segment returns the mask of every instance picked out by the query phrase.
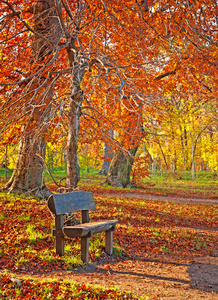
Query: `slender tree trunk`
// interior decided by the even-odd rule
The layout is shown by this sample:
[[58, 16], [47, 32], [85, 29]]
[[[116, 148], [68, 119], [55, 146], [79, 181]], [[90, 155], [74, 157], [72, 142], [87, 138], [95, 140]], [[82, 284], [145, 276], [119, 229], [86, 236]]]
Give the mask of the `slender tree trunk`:
[[168, 169], [168, 165], [164, 152], [162, 147], [160, 143], [160, 141], [158, 141], [158, 144], [159, 146], [164, 160], [167, 171]]
[[138, 147], [133, 147], [135, 148], [130, 149], [128, 154], [121, 150], [114, 154], [113, 158], [110, 165], [106, 180], [110, 185], [120, 187], [126, 187], [130, 185], [130, 175], [132, 167], [134, 161], [134, 157], [137, 151]]
[[66, 187], [68, 191], [75, 189], [80, 179], [80, 169], [79, 167], [77, 154], [78, 148], [78, 141], [79, 127], [80, 107], [80, 103], [82, 103], [82, 97], [79, 91], [78, 90], [78, 94], [77, 94], [79, 102], [75, 101], [72, 98], [71, 101], [69, 111], [69, 127], [68, 131], [67, 152], [67, 170]]
[[174, 159], [173, 160], [174, 164], [173, 168], [173, 172], [176, 172], [177, 170], [177, 153], [175, 149], [174, 151]]
[[71, 88], [72, 92], [72, 96], [70, 100], [68, 117], [69, 123], [68, 133], [67, 150], [67, 169], [66, 188], [68, 192], [75, 189], [80, 179], [80, 168], [78, 162], [78, 153], [77, 155], [78, 148], [78, 144], [79, 126], [81, 111], [81, 107], [83, 99], [83, 93], [81, 88], [81, 84], [83, 77], [85, 73], [85, 68], [82, 68], [79, 61], [78, 53], [75, 49], [74, 41], [71, 39], [71, 46], [68, 50], [68, 55], [69, 65], [72, 69], [72, 74], [71, 76], [72, 84]]
[[152, 169], [152, 176], [155, 177], [156, 177], [156, 158], [153, 158]]
[[7, 179], [7, 168], [8, 154], [8, 147], [6, 144], [5, 155], [5, 179]]
[[192, 139], [192, 181], [195, 181], [195, 149], [194, 138], [194, 134], [193, 132]]
[[[113, 158], [113, 153], [109, 144], [108, 143], [104, 143], [103, 146], [103, 160], [100, 171], [99, 172], [100, 175], [105, 175], [105, 177], [108, 173], [108, 172], [112, 158]], [[109, 135], [110, 135], [111, 138], [113, 138], [113, 131], [111, 130]]]
[[185, 172], [185, 161], [186, 163], [185, 154], [185, 148], [184, 141], [185, 137], [183, 135], [184, 130], [183, 130], [181, 125], [179, 125], [180, 130], [181, 134], [180, 133], [181, 146], [183, 161], [183, 172]]

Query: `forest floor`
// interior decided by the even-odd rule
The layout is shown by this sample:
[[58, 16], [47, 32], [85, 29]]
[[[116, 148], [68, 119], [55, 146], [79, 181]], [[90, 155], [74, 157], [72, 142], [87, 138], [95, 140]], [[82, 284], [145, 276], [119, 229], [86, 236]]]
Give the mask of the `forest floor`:
[[[39, 296], [31, 299], [141, 299], [145, 300], [158, 299], [172, 299], [179, 300], [188, 299], [197, 300], [201, 299], [210, 300], [218, 300], [218, 224], [217, 219], [218, 191], [216, 183], [206, 187], [204, 193], [190, 183], [190, 190], [178, 188], [169, 191], [157, 190], [112, 189], [99, 185], [95, 182], [90, 186], [85, 182], [81, 189], [93, 192], [95, 199], [97, 211], [90, 214], [91, 219], [107, 218], [120, 219], [114, 234], [114, 256], [109, 256], [104, 253], [104, 235], [90, 239], [90, 263], [85, 265], [75, 260], [80, 257], [79, 239], [74, 241], [66, 241], [65, 256], [60, 258], [55, 252], [54, 245], [54, 239], [50, 233], [54, 221], [48, 209], [45, 201], [39, 201], [31, 197], [4, 194], [0, 194], [0, 204], [1, 208], [0, 217], [0, 299], [25, 299], [38, 292]], [[78, 283], [77, 288], [81, 295], [76, 298], [64, 295], [69, 290], [66, 282]], [[14, 289], [12, 278], [20, 279], [23, 285]], [[120, 291], [125, 293], [118, 297], [112, 290], [116, 287]], [[1, 294], [1, 286], [6, 290]], [[19, 297], [12, 296], [17, 293]], [[106, 287], [106, 291], [101, 290]]]
[[[134, 294], [140, 296], [147, 296], [152, 299], [209, 299], [213, 300], [218, 299], [218, 257], [196, 257], [192, 256], [188, 257], [180, 257], [166, 254], [153, 256], [140, 250], [140, 254], [136, 255], [129, 253], [124, 264], [115, 263], [112, 258], [108, 258], [95, 265], [91, 265], [86, 268], [79, 268], [73, 271], [73, 278], [79, 281], [98, 284], [106, 286], [111, 285], [116, 285], [122, 290], [129, 290]], [[131, 193], [119, 194], [119, 197], [147, 199], [197, 204], [201, 203], [208, 204], [218, 204], [218, 199], [186, 198], [161, 196]], [[114, 196], [110, 192], [110, 196]]]
[[[190, 198], [186, 197], [186, 198], [179, 196], [163, 196], [152, 194], [143, 194], [135, 192], [127, 192], [124, 194], [120, 193], [119, 196], [120, 197], [130, 198], [135, 199], [135, 198], [140, 199], [155, 200], [166, 201], [182, 203], [199, 204], [213, 204], [218, 205], [218, 198], [211, 199], [203, 198]], [[105, 193], [101, 195], [104, 196], [116, 196], [116, 194], [110, 193]]]
[[[47, 279], [77, 281], [86, 285], [95, 285], [107, 288], [117, 287], [120, 291], [129, 291], [139, 299], [175, 299], [179, 300], [188, 299], [197, 300], [202, 299], [207, 300], [214, 300], [218, 299], [218, 257], [214, 256], [200, 256], [190, 255], [180, 256], [176, 254], [163, 253], [155, 254], [147, 253], [142, 247], [136, 251], [134, 248], [121, 257], [110, 257], [105, 254], [98, 260], [93, 263], [77, 267], [72, 270], [64, 270], [51, 272], [43, 275], [34, 274], [33, 277]], [[215, 210], [218, 203], [218, 199], [201, 199], [174, 197], [160, 196], [132, 193], [130, 192], [123, 195], [119, 193], [119, 197], [155, 200], [185, 203], [190, 203], [193, 205], [201, 203], [214, 206]], [[193, 234], [200, 231], [204, 235], [211, 229], [203, 226], [196, 226], [196, 228], [192, 228]], [[108, 195], [104, 194], [104, 196], [116, 197], [118, 195], [109, 193]]]
[[214, 257], [203, 257], [199, 258], [191, 257], [190, 258], [174, 257], [170, 255], [152, 255], [141, 252], [137, 257], [130, 254], [125, 257], [125, 261], [118, 261], [117, 259], [109, 258], [102, 259], [96, 264], [90, 264], [84, 267], [79, 267], [70, 272], [54, 272], [49, 275], [49, 278], [67, 279], [70, 281], [75, 280], [81, 283], [93, 285], [99, 285], [106, 288], [118, 287], [121, 291], [129, 291], [139, 298], [146, 299], [191, 299], [196, 300], [203, 299], [214, 300], [218, 299], [218, 258]]

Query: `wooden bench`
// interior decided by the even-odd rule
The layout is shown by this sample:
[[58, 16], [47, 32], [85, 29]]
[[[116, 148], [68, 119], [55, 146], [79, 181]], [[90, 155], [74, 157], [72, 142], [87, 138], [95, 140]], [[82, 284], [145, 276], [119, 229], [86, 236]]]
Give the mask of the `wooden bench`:
[[[96, 210], [94, 198], [92, 193], [83, 191], [77, 191], [68, 193], [60, 194], [54, 194], [49, 197], [48, 202], [48, 206], [50, 210], [55, 216], [55, 229], [52, 230], [52, 235], [56, 237], [56, 253], [63, 257], [64, 253], [64, 235], [71, 238], [80, 237], [81, 239], [81, 257], [83, 262], [88, 263], [89, 257], [89, 239], [93, 234], [105, 231], [105, 252], [110, 255], [112, 255], [113, 249], [113, 232], [116, 228], [116, 224], [118, 223], [118, 220], [106, 220], [91, 222], [89, 222], [89, 210]], [[64, 225], [64, 214], [82, 210], [82, 224], [72, 226], [68, 226]]]

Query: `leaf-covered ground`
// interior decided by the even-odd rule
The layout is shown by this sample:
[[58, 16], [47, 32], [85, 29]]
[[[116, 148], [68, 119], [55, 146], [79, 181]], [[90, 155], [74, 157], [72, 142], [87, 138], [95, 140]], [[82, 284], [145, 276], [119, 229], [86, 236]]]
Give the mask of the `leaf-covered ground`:
[[113, 193], [119, 194], [121, 193], [126, 194], [130, 193], [140, 194], [155, 195], [173, 197], [196, 198], [218, 199], [218, 178], [217, 174], [210, 172], [200, 172], [198, 180], [192, 182], [191, 173], [189, 172], [169, 172], [161, 176], [159, 174], [155, 177], [146, 177], [141, 181], [133, 185], [134, 187], [133, 189], [129, 189], [115, 188], [106, 184], [101, 184], [104, 182], [104, 178], [97, 174], [82, 174], [81, 180], [79, 184], [81, 189], [86, 189], [96, 193], [96, 194]]
[[[65, 249], [66, 254], [63, 258], [55, 254], [54, 239], [51, 235], [51, 230], [54, 225], [54, 220], [47, 207], [46, 202], [24, 197], [0, 193], [0, 252], [1, 286], [0, 299], [20, 299], [24, 298], [37, 299], [64, 299], [68, 298], [83, 299], [129, 299], [142, 296], [146, 299], [185, 299], [187, 298], [178, 298], [178, 292], [183, 290], [179, 287], [184, 284], [187, 293], [187, 297], [191, 295], [192, 299], [198, 299], [187, 291], [196, 291], [196, 297], [204, 297], [204, 299], [212, 299], [217, 291], [215, 283], [209, 279], [205, 281], [193, 277], [193, 271], [198, 265], [203, 268], [210, 266], [210, 271], [216, 272], [215, 266], [217, 243], [217, 205], [183, 203], [120, 197], [116, 196], [95, 196], [97, 211], [91, 213], [91, 220], [105, 219], [110, 218], [119, 220], [117, 230], [114, 234], [114, 257], [108, 257], [104, 252], [104, 239], [103, 234], [96, 235], [91, 239], [90, 252], [90, 266], [94, 266], [92, 271], [83, 267], [80, 258], [80, 246], [79, 239], [67, 239]], [[175, 284], [171, 297], [166, 286], [166, 282]], [[111, 288], [117, 285], [122, 290], [130, 290], [132, 294], [116, 291]], [[45, 280], [50, 273], [55, 275], [50, 282]], [[98, 288], [91, 287], [87, 283], [101, 284]], [[13, 278], [20, 278], [22, 286], [19, 286]], [[72, 282], [76, 279], [83, 283], [76, 285]], [[64, 279], [68, 276], [68, 281], [62, 283], [59, 278]], [[157, 292], [157, 284], [161, 287]], [[107, 291], [103, 290], [103, 286], [107, 287]], [[83, 271], [78, 273], [75, 268]], [[65, 292], [66, 297], [61, 298]], [[211, 274], [213, 279], [215, 274]], [[40, 281], [43, 277], [45, 281]]]
[[84, 284], [80, 284], [73, 281], [53, 280], [44, 280], [38, 281], [30, 279], [25, 279], [21, 280], [10, 276], [5, 274], [0, 276], [0, 289], [1, 287], [0, 295], [1, 299], [38, 299], [36, 300], [46, 299], [86, 299], [136, 299], [134, 296], [128, 293], [123, 293], [118, 291], [114, 289], [105, 289], [97, 287], [93, 288], [89, 286]]

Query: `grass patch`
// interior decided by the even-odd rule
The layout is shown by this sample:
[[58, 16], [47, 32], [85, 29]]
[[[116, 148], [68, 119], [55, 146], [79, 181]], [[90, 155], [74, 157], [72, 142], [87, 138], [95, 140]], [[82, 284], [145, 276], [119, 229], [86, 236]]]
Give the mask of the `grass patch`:
[[154, 193], [164, 195], [179, 195], [187, 197], [218, 198], [218, 177], [215, 173], [209, 172], [199, 172], [198, 179], [194, 182], [192, 181], [191, 172], [187, 171], [185, 172], [168, 173], [166, 172], [162, 174], [158, 173], [155, 177], [151, 177], [142, 179], [143, 183], [144, 181], [145, 190], [151, 192], [149, 193]]
[[18, 216], [18, 218], [19, 220], [30, 221], [30, 215], [22, 215]]
[[81, 265], [82, 265], [81, 255], [79, 254], [75, 255], [68, 255], [64, 257], [64, 261], [66, 265], [68, 270], [73, 270], [76, 266]]
[[32, 243], [36, 243], [37, 239], [42, 240], [46, 239], [47, 236], [48, 235], [40, 231], [38, 231], [35, 229], [35, 225], [31, 224], [28, 224], [26, 231], [27, 236], [31, 244]]
[[[0, 170], [0, 177], [4, 178], [5, 176], [5, 170], [6, 169], [2, 168]], [[12, 169], [7, 169], [6, 173], [7, 171], [7, 177], [10, 177], [12, 175], [13, 171]]]
[[[88, 174], [85, 168], [81, 168], [80, 173], [81, 179], [79, 183], [79, 188], [97, 193], [102, 192], [111, 192], [115, 193], [132, 191], [144, 193], [151, 193], [159, 195], [178, 195], [184, 197], [218, 198], [218, 177], [216, 173], [203, 171], [198, 172], [197, 178], [193, 183], [191, 171], [179, 172], [175, 172], [157, 171], [155, 177], [149, 176], [151, 177], [140, 178], [144, 189], [116, 188], [112, 187], [107, 184], [103, 185], [100, 185], [106, 177], [98, 174], [99, 170], [91, 167]], [[59, 184], [64, 187], [66, 175], [64, 169], [60, 167], [55, 167], [52, 171], [52, 175]], [[52, 190], [56, 190], [57, 186], [54, 183], [49, 173], [45, 171], [44, 173], [46, 185]], [[4, 169], [0, 169], [0, 179], [5, 182], [4, 177]]]

